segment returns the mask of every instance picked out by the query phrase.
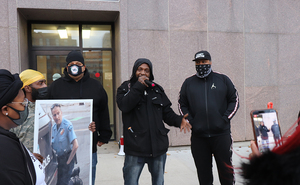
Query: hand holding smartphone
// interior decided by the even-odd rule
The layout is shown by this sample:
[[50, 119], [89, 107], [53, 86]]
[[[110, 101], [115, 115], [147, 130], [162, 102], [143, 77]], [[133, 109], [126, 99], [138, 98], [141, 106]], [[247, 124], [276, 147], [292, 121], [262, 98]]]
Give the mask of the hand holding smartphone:
[[263, 110], [254, 110], [250, 113], [252, 124], [254, 136], [255, 141], [259, 151], [261, 152], [265, 152], [266, 151], [271, 150], [276, 146], [280, 145], [281, 137], [280, 124], [279, 124], [277, 111], [273, 109], [267, 109]]

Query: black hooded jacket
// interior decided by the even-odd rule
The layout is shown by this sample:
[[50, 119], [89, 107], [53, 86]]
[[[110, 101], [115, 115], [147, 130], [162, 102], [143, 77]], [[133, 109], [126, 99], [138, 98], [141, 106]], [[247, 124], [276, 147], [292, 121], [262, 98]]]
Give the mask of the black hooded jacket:
[[34, 167], [31, 159], [25, 147], [21, 143], [14, 133], [11, 132], [0, 127], [0, 148], [1, 146], [0, 155], [0, 184], [11, 185], [35, 185], [36, 175]]
[[66, 67], [64, 71], [65, 76], [54, 81], [51, 85], [48, 90], [48, 95], [50, 99], [93, 99], [93, 120], [96, 125], [96, 132], [93, 133], [93, 153], [97, 151], [97, 142], [99, 141], [107, 144], [111, 137], [112, 133], [110, 126], [109, 114], [108, 109], [108, 100], [106, 92], [100, 82], [96, 80], [91, 78], [87, 69], [85, 69], [84, 75], [82, 79], [77, 82], [69, 76], [68, 71], [67, 73]]
[[169, 129], [165, 128], [164, 122], [171, 126], [180, 127], [182, 118], [182, 116], [177, 115], [171, 108], [171, 104], [162, 87], [155, 83], [155, 87], [147, 87], [139, 82], [136, 76], [136, 72], [139, 66], [144, 63], [149, 65], [150, 71], [150, 81], [154, 80], [154, 77], [152, 73], [152, 63], [147, 59], [138, 59], [135, 63], [133, 69], [131, 79], [122, 83], [122, 84], [117, 91], [117, 103], [119, 108], [122, 112], [124, 143], [124, 149], [126, 154], [135, 156], [146, 157], [155, 157], [166, 153], [169, 145], [167, 133], [169, 132]]

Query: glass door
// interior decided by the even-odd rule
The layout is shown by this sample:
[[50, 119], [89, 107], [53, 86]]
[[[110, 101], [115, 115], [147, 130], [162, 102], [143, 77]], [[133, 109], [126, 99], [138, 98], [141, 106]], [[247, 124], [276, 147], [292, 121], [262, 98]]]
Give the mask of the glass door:
[[47, 84], [48, 86], [52, 84], [52, 82], [64, 75], [63, 74], [64, 69], [66, 66], [66, 59], [67, 53], [59, 53], [51, 52], [41, 53], [39, 51], [35, 57], [36, 61], [37, 61], [36, 64], [37, 71], [41, 72], [45, 77], [47, 81]]
[[[110, 117], [111, 127], [112, 131], [115, 132], [114, 129], [114, 113], [114, 105], [113, 76], [112, 57], [112, 53], [111, 51], [91, 50], [83, 50], [83, 54], [85, 62], [86, 67], [90, 73], [90, 77], [99, 81], [100, 81], [106, 92], [108, 97], [108, 105]], [[113, 134], [112, 139], [115, 139], [115, 134]]]
[[66, 62], [65, 60], [68, 53], [72, 50], [77, 50], [82, 52], [85, 60], [85, 64], [90, 74], [90, 77], [100, 81], [107, 93], [110, 118], [112, 131], [114, 132], [112, 139], [115, 139], [114, 100], [114, 92], [113, 83], [114, 79], [113, 70], [113, 37], [113, 23], [100, 24], [80, 23], [71, 22], [69, 23], [63, 22], [47, 23], [33, 22], [30, 25], [30, 30], [29, 46], [31, 54], [31, 62], [30, 67], [39, 71], [44, 74], [47, 80], [47, 84], [50, 85], [57, 79], [64, 76], [63, 72], [66, 66]]
[[[91, 78], [98, 80], [103, 86], [108, 96], [108, 103], [110, 118], [111, 128], [113, 132], [115, 131], [114, 126], [114, 107], [113, 84], [113, 78], [112, 55], [112, 51], [90, 50], [84, 50], [83, 54], [85, 61], [85, 65], [89, 72]], [[66, 66], [66, 57], [69, 51], [34, 51], [34, 57], [36, 61], [36, 69], [44, 75], [47, 81], [47, 85], [50, 86], [53, 82], [59, 78], [64, 76], [64, 70]], [[111, 139], [115, 139], [115, 135], [114, 133]]]

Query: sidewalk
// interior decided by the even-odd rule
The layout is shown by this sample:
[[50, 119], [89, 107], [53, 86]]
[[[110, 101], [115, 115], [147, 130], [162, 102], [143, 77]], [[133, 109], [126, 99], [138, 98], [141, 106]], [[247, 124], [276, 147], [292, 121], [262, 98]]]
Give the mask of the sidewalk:
[[[165, 173], [165, 185], [180, 185], [184, 184], [193, 185], [198, 185], [198, 182], [196, 170], [192, 156], [191, 151], [189, 146], [184, 146], [182, 147], [170, 147], [167, 153], [167, 157]], [[124, 156], [118, 156], [119, 148], [117, 142], [110, 142], [109, 144], [105, 145], [98, 149], [98, 159], [96, 180], [95, 185], [120, 185], [124, 184], [122, 174], [122, 169], [124, 160]], [[233, 144], [233, 164], [236, 169], [240, 166], [241, 161], [246, 161], [237, 155], [248, 157], [251, 151], [249, 147], [250, 142], [248, 141], [246, 142], [237, 142]], [[142, 185], [151, 185], [151, 177], [149, 171], [146, 164], [140, 177], [139, 184]], [[214, 181], [214, 185], [220, 185], [218, 178], [216, 166], [215, 161], [213, 165]], [[236, 176], [236, 185], [242, 185], [242, 177], [238, 174], [238, 170], [235, 170]]]

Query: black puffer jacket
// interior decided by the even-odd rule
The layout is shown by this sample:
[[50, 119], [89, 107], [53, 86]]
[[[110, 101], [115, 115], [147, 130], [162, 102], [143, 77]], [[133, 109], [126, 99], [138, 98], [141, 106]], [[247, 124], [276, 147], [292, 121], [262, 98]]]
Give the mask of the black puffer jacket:
[[206, 78], [200, 78], [194, 75], [186, 79], [182, 85], [179, 97], [179, 110], [183, 115], [188, 113], [189, 115], [187, 118], [192, 126], [192, 135], [200, 137], [211, 137], [230, 133], [230, 120], [235, 114], [238, 109], [239, 105], [239, 100], [237, 91], [231, 81], [227, 76], [222, 74], [216, 73], [212, 71]]
[[90, 78], [90, 75], [87, 69], [85, 70], [83, 78], [77, 82], [70, 77], [67, 72], [65, 67], [64, 73], [65, 77], [60, 78], [52, 83], [48, 90], [48, 95], [50, 99], [93, 99], [93, 121], [95, 121], [96, 127], [96, 132], [93, 133], [93, 153], [97, 151], [97, 143], [98, 141], [106, 143], [110, 140], [112, 133], [110, 126], [110, 122], [108, 108], [108, 100], [106, 92], [100, 82], [94, 79]]
[[0, 127], [0, 148], [1, 146], [0, 155], [0, 184], [11, 185], [35, 185], [36, 175], [34, 167], [31, 159], [25, 147], [21, 143], [14, 133], [8, 131]]
[[123, 82], [117, 91], [117, 103], [119, 108], [122, 112], [124, 141], [124, 149], [126, 154], [136, 156], [151, 157], [155, 157], [166, 153], [169, 145], [167, 133], [169, 132], [169, 129], [165, 128], [163, 121], [169, 125], [172, 126], [180, 127], [182, 116], [177, 115], [171, 108], [171, 103], [164, 91], [157, 83], [155, 87], [147, 87], [137, 81], [135, 74], [138, 67], [144, 63], [148, 64], [151, 74], [149, 79], [151, 80], [155, 79], [152, 73], [152, 63], [147, 59], [138, 59], [134, 65], [131, 80]]

